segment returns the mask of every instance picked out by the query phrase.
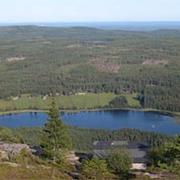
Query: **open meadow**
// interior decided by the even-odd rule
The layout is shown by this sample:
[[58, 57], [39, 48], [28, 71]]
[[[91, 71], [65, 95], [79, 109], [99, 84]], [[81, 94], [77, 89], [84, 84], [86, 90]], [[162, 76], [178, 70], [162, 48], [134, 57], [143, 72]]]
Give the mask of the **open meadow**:
[[[56, 101], [58, 105], [61, 110], [77, 110], [96, 109], [101, 108], [108, 107], [110, 101], [114, 99], [114, 98], [119, 96], [112, 93], [101, 93], [97, 94], [89, 93], [79, 93], [79, 94], [67, 96], [56, 96]], [[16, 97], [6, 100], [0, 100], [0, 110], [1, 112], [8, 111], [29, 110], [45, 110], [49, 109], [49, 106], [51, 102], [51, 97], [46, 96], [42, 96], [32, 97], [29, 95], [23, 95], [20, 97]], [[128, 102], [128, 107], [133, 108], [139, 108], [140, 106], [139, 101], [135, 99], [136, 95], [134, 94], [123, 95], [125, 96]]]

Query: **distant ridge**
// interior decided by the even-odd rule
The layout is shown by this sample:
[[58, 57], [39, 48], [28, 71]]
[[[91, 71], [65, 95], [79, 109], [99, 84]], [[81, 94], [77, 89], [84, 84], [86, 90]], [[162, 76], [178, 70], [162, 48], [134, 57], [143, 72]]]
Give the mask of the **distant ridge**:
[[0, 23], [0, 26], [31, 26], [50, 27], [85, 27], [94, 28], [116, 30], [121, 30], [140, 31], [150, 31], [162, 29], [180, 29], [180, 22], [170, 22], [166, 21], [168, 22], [39, 22], [19, 23]]

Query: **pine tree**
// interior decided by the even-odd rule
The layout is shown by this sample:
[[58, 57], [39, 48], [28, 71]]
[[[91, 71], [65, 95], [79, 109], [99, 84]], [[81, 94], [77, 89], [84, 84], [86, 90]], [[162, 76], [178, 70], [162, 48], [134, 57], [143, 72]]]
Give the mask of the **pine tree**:
[[59, 117], [59, 111], [56, 105], [54, 97], [52, 101], [51, 107], [48, 114], [49, 117], [43, 129], [42, 145], [40, 146], [42, 147], [44, 156], [49, 159], [53, 160], [53, 162], [58, 162], [60, 158], [63, 158], [60, 156], [63, 156], [63, 152], [70, 149], [71, 147], [71, 140], [68, 132], [68, 128], [66, 126]]

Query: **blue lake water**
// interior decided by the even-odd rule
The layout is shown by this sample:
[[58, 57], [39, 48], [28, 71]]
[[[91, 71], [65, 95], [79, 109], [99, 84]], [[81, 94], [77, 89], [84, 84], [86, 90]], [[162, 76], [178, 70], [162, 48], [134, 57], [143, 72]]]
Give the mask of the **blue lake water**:
[[[154, 112], [127, 111], [119, 110], [115, 110], [111, 111], [100, 111], [88, 112], [66, 113], [61, 113], [61, 118], [65, 124], [78, 127], [85, 128], [108, 129], [112, 130], [126, 128], [133, 128], [145, 131], [150, 131], [162, 133], [175, 135], [176, 134], [180, 134], [180, 124], [173, 117]], [[47, 117], [47, 113], [21, 113], [17, 114], [5, 115], [0, 116], [0, 126], [11, 127], [11, 128], [22, 127], [39, 127], [44, 125], [46, 121]]]

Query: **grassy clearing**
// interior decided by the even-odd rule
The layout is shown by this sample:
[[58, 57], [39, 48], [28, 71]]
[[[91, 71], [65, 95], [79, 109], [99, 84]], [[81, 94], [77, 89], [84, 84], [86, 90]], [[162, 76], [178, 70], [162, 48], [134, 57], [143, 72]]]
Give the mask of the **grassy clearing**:
[[141, 107], [140, 102], [136, 99], [134, 98], [138, 95], [136, 94], [129, 94], [124, 96], [127, 98], [128, 104], [130, 107], [135, 108], [140, 108]]
[[[57, 103], [60, 108], [60, 109], [69, 110], [77, 110], [90, 109], [94, 109], [101, 108], [108, 105], [111, 100], [117, 96], [118, 95], [116, 95], [112, 93], [104, 93], [96, 94], [90, 93], [86, 93], [84, 94], [80, 94], [68, 96], [56, 96]], [[47, 110], [49, 107], [51, 100], [49, 97], [45, 98], [40, 96], [35, 97], [31, 97], [28, 95], [22, 95], [21, 97], [15, 100], [12, 99], [8, 100], [0, 100], [0, 111], [3, 112], [7, 111], [26, 110]], [[131, 94], [133, 95], [125, 95], [126, 99], [127, 97], [129, 107], [136, 108], [140, 107], [140, 106], [139, 102], [135, 99], [134, 100], [135, 94]]]
[[21, 180], [19, 179], [37, 180], [42, 179], [46, 180], [51, 179], [71, 179], [67, 174], [63, 173], [57, 169], [54, 170], [54, 174], [52, 178], [52, 174], [53, 170], [52, 167], [40, 166], [32, 166], [31, 168], [23, 167], [25, 166], [12, 167], [11, 165], [5, 164], [0, 164], [0, 179], [3, 180]]

